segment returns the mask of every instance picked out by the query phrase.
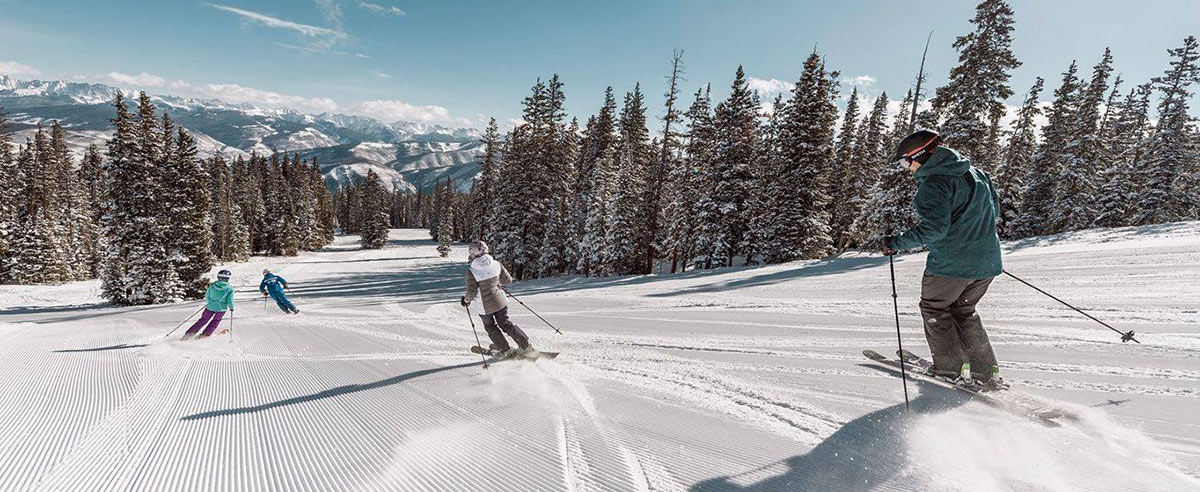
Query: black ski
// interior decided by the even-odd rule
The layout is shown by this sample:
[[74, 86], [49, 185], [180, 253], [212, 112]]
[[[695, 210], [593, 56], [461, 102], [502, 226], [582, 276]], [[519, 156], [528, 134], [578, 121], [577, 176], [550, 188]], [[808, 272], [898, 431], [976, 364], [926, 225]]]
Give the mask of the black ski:
[[553, 359], [559, 356], [559, 352], [545, 352], [535, 350], [529, 353], [511, 356], [507, 357], [502, 355], [497, 351], [477, 346], [472, 346], [469, 350], [473, 353], [480, 354], [491, 357], [497, 357], [500, 361], [509, 360], [521, 360], [534, 361], [540, 359]]
[[[967, 386], [939, 377], [927, 374], [923, 365], [915, 360], [903, 362], [908, 370], [908, 375], [945, 388], [964, 392], [976, 399], [991, 406], [1002, 409], [1037, 422], [1048, 427], [1058, 427], [1062, 424], [1054, 420], [1067, 414], [1030, 395], [1012, 390], [982, 391], [980, 387], [975, 385]], [[900, 360], [889, 358], [872, 350], [864, 350], [863, 355], [877, 363], [899, 371], [902, 367]], [[908, 353], [917, 359], [921, 358]]]

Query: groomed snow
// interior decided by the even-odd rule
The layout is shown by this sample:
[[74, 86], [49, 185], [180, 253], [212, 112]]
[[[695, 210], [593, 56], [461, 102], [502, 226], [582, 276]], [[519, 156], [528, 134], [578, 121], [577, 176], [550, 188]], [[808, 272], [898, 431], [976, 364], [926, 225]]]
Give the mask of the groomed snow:
[[[1200, 478], [1200, 281], [1200, 222], [1132, 229], [1095, 231], [1007, 245], [1006, 267], [1122, 329], [1137, 330], [1142, 345], [1120, 344], [1118, 336], [1008, 278], [998, 279], [980, 308], [1008, 378], [1017, 386], [1072, 407], [1083, 419], [1052, 430], [937, 388], [911, 383], [912, 409], [905, 411], [899, 378], [864, 363], [862, 348], [890, 352], [896, 343], [886, 257], [850, 255], [834, 260], [645, 277], [552, 279], [516, 284], [511, 291], [563, 330], [559, 336], [514, 303], [511, 312], [539, 348], [563, 352], [555, 361], [496, 363], [486, 370], [467, 348], [475, 342], [466, 314], [458, 304], [466, 251], [456, 246], [450, 259], [439, 258], [425, 231], [395, 231], [385, 250], [363, 251], [347, 236], [324, 252], [231, 265], [238, 294], [232, 334], [188, 343], [162, 337], [199, 304], [117, 308], [103, 304], [95, 281], [48, 287], [0, 286], [0, 490], [642, 490], [750, 491], [837, 490], [1199, 490]], [[905, 347], [925, 353], [916, 306], [924, 255], [899, 256], [896, 263]], [[272, 266], [291, 282], [299, 316], [285, 316], [255, 292], [262, 267]]]

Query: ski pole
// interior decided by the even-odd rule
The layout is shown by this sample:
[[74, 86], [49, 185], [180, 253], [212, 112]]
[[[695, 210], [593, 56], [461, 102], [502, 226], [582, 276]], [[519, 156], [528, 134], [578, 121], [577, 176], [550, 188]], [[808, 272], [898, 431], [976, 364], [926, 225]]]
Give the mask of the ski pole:
[[202, 311], [205, 307], [203, 304], [197, 311], [190, 315], [182, 322], [165, 335], [163, 338], [167, 338], [179, 328], [183, 326], [189, 320], [194, 316]]
[[1134, 331], [1123, 332], [1098, 319], [1078, 308], [1056, 297], [1026, 281], [1012, 274], [1006, 270], [1001, 271], [1005, 274], [1046, 296], [1068, 307], [1094, 321], [1117, 333], [1121, 334], [1121, 342], [1133, 341], [1140, 344], [1140, 341], [1136, 340]]
[[[477, 342], [477, 346], [482, 349], [482, 345], [478, 336], [477, 330], [468, 306], [464, 306], [467, 314], [475, 337]], [[489, 366], [483, 353], [480, 353], [481, 359], [483, 363], [483, 368], [485, 369], [489, 367]]]
[[231, 308], [230, 313], [230, 324], [229, 331], [230, 337], [229, 341], [232, 345], [233, 341], [234, 332], [234, 312]]
[[536, 312], [530, 308], [518, 298], [514, 295], [507, 291], [507, 289], [504, 289], [505, 293], [510, 297], [511, 297], [542, 321], [557, 332], [558, 334], [562, 335], [563, 333], [548, 321]]
[[[901, 337], [900, 323], [898, 309], [898, 300], [895, 277], [894, 266], [894, 255], [889, 254], [889, 268], [891, 277], [892, 293], [896, 324], [898, 350], [903, 351]], [[907, 390], [907, 382], [906, 369], [907, 363], [902, 358], [900, 362], [906, 409], [909, 409], [909, 398]]]

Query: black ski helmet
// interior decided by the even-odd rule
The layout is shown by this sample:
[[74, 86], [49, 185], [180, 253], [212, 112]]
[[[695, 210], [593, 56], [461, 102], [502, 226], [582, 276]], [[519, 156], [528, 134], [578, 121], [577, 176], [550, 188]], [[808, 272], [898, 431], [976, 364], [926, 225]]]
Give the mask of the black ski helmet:
[[893, 161], [908, 160], [913, 160], [924, 163], [941, 142], [940, 135], [934, 131], [922, 129], [914, 132], [901, 140], [896, 149]]
[[229, 280], [232, 275], [231, 271], [226, 269], [218, 271], [217, 276], [218, 280]]

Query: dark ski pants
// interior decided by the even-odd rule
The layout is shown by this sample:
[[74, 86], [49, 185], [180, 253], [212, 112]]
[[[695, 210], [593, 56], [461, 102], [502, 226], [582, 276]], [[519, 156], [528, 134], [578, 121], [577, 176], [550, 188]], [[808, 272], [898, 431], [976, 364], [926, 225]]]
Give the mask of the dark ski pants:
[[935, 371], [958, 374], [964, 361], [970, 361], [973, 376], [985, 380], [990, 378], [992, 368], [997, 362], [987, 334], [976, 311], [976, 306], [988, 289], [993, 278], [977, 279], [961, 279], [938, 276], [926, 272], [923, 276], [920, 309], [922, 313], [926, 336], [932, 355]]
[[485, 330], [490, 340], [497, 350], [505, 351], [511, 348], [504, 336], [505, 333], [516, 342], [519, 348], [524, 349], [529, 346], [529, 340], [525, 333], [509, 319], [507, 312], [509, 308], [505, 307], [493, 313], [479, 315], [482, 320]]
[[214, 332], [224, 316], [225, 312], [215, 312], [211, 311], [206, 308], [203, 311], [199, 319], [186, 331], [185, 335], [190, 336], [194, 335], [200, 331], [201, 327], [207, 323], [207, 327], [203, 331], [202, 336], [209, 336]]
[[278, 293], [272, 293], [271, 295], [272, 299], [276, 302], [279, 308], [286, 313], [290, 313], [296, 310], [295, 306], [294, 306], [282, 291]]

